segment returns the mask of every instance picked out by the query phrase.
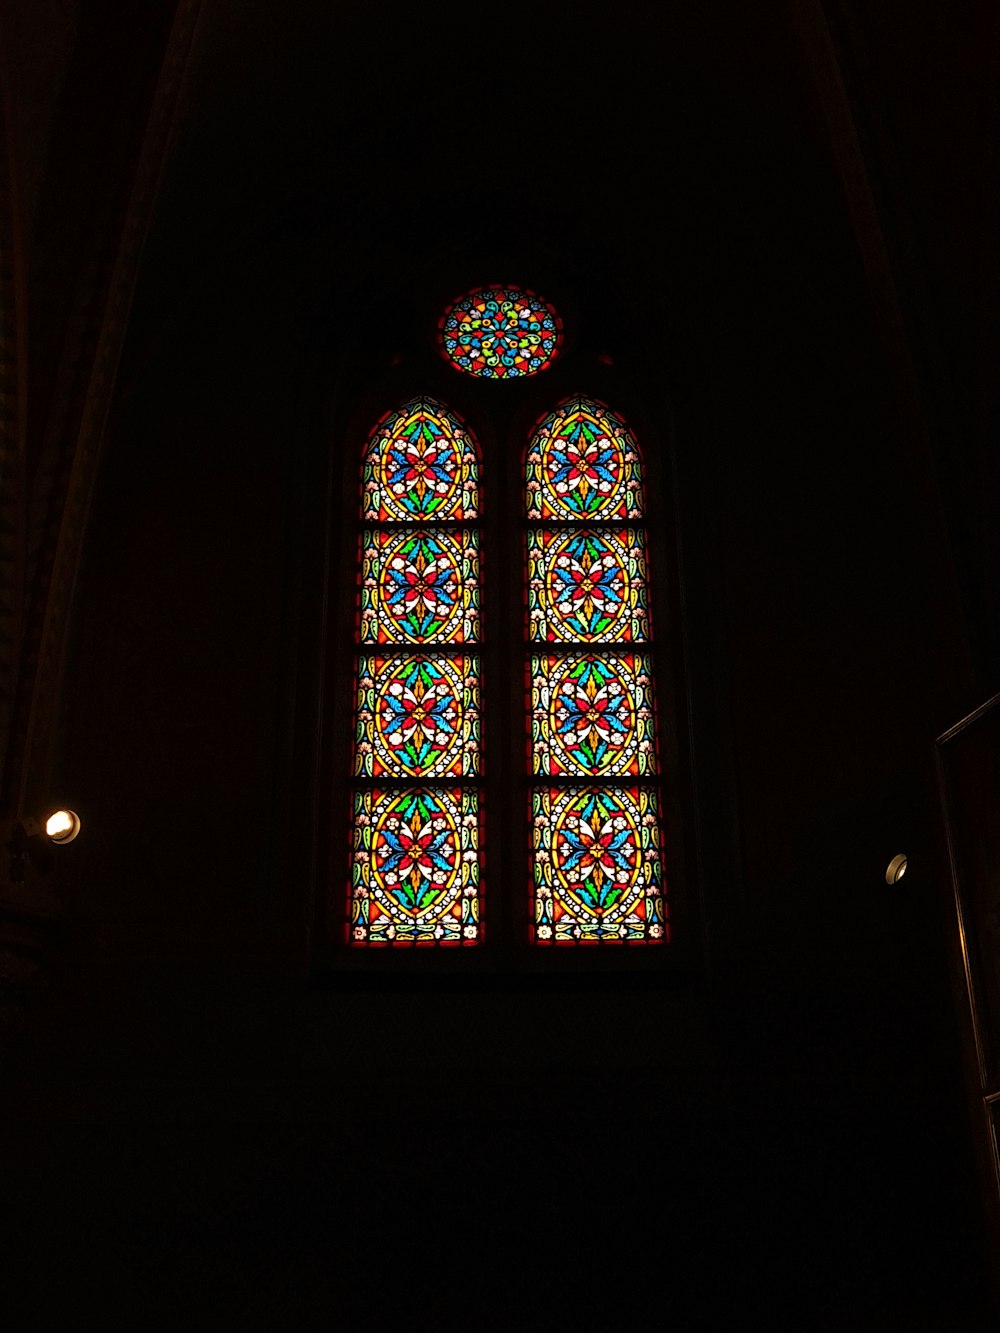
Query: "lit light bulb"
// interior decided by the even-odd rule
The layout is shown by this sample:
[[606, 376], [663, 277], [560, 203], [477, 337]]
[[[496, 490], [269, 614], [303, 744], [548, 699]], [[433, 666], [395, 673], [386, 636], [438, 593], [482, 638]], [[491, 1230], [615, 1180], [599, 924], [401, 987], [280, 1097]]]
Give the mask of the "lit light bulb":
[[71, 810], [65, 809], [60, 809], [51, 813], [46, 820], [45, 827], [46, 835], [53, 841], [59, 843], [65, 843], [73, 840], [80, 831], [81, 823], [77, 814]]

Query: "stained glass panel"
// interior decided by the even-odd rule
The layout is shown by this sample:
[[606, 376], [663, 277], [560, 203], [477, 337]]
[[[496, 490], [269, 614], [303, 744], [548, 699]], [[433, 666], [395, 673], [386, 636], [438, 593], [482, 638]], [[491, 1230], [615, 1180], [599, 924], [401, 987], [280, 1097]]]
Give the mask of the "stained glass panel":
[[637, 446], [624, 422], [602, 404], [589, 398], [575, 397], [541, 420], [535, 431], [527, 455], [528, 519], [552, 520], [613, 519], [635, 519], [642, 516], [641, 468]]
[[371, 777], [413, 777], [470, 776], [479, 773], [479, 662], [475, 657], [413, 655], [404, 657], [363, 656], [359, 661], [356, 715], [355, 775]]
[[469, 945], [481, 937], [479, 856], [480, 836], [479, 796], [475, 788], [372, 789], [356, 792], [354, 814], [351, 934], [355, 944]]
[[648, 638], [648, 620], [646, 608], [646, 567], [643, 530], [628, 528], [594, 531], [536, 528], [527, 533], [528, 563], [528, 611], [529, 639], [533, 642], [595, 643], [605, 641], [641, 642]]
[[473, 531], [451, 531], [444, 529], [374, 530], [363, 531], [361, 561], [360, 634], [362, 644], [412, 644], [477, 642], [479, 635], [478, 563], [478, 534]]
[[532, 844], [535, 938], [540, 943], [569, 944], [600, 944], [662, 941], [667, 935], [659, 836], [658, 800], [655, 790], [638, 787], [604, 787], [600, 788], [542, 788], [532, 792], [533, 836]]
[[445, 520], [466, 520], [477, 516], [478, 463], [474, 444], [458, 417], [430, 398], [417, 398], [383, 417], [374, 430], [365, 451], [363, 471], [363, 518], [374, 522]]
[[452, 304], [439, 321], [439, 340], [447, 359], [465, 373], [484, 378], [512, 378], [534, 374], [546, 369], [557, 355], [562, 337], [561, 321], [552, 307], [530, 290], [508, 286], [493, 286], [476, 289]]
[[575, 654], [567, 656], [531, 657], [529, 668], [529, 714], [531, 721], [532, 770], [535, 775], [552, 776], [652, 775], [656, 770], [650, 658], [643, 655]]

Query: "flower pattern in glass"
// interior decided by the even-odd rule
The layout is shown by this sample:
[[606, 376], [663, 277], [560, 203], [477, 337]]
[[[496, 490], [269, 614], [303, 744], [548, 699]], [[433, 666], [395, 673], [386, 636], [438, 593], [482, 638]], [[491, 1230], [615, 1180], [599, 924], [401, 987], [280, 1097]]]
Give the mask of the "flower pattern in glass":
[[531, 642], [595, 643], [616, 641], [641, 642], [648, 638], [644, 541], [641, 529], [627, 528], [598, 531], [534, 528], [527, 533], [528, 563], [528, 627]]
[[478, 467], [475, 445], [458, 417], [430, 398], [417, 398], [383, 417], [370, 437], [365, 453], [363, 471], [363, 519], [378, 522], [407, 521], [459, 521], [474, 518], [478, 512], [477, 493]]
[[656, 772], [650, 661], [646, 656], [611, 654], [574, 655], [558, 657], [531, 657], [529, 667], [532, 770], [535, 775], [595, 777], [605, 775], [649, 776]]
[[442, 529], [374, 530], [362, 533], [360, 617], [360, 635], [362, 644], [411, 644], [475, 642], [478, 638], [478, 535], [475, 531]]
[[479, 659], [471, 657], [414, 655], [403, 657], [370, 656], [359, 659], [356, 717], [355, 775], [370, 777], [411, 777], [472, 776], [479, 772]]
[[637, 446], [624, 422], [597, 400], [576, 396], [540, 420], [527, 454], [527, 512], [530, 520], [636, 519], [642, 516], [641, 469]]
[[558, 353], [562, 338], [562, 323], [552, 307], [531, 291], [511, 286], [493, 286], [475, 289], [452, 304], [439, 321], [439, 341], [446, 358], [460, 371], [482, 378], [506, 379], [535, 374], [547, 368]]
[[638, 787], [536, 789], [532, 796], [533, 830], [534, 932], [537, 943], [651, 942], [666, 939], [666, 927], [656, 791]]
[[370, 789], [356, 792], [354, 817], [351, 934], [354, 944], [470, 945], [480, 939], [479, 804], [475, 788]]

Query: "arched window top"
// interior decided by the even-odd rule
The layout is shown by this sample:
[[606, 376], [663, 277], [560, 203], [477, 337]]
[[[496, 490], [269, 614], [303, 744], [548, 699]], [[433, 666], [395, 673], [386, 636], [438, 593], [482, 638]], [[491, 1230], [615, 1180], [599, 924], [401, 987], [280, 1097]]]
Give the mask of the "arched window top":
[[562, 322], [553, 307], [532, 291], [518, 287], [495, 285], [475, 289], [451, 304], [439, 321], [439, 342], [446, 357], [457, 369], [474, 376], [491, 379], [507, 379], [531, 375], [546, 369], [557, 356], [562, 340]]
[[644, 512], [640, 454], [635, 440], [624, 421], [597, 399], [575, 394], [539, 420], [529, 444], [526, 461], [528, 519], [562, 521], [639, 519]]
[[372, 522], [459, 522], [475, 518], [479, 511], [478, 497], [479, 463], [475, 441], [458, 416], [434, 399], [423, 395], [382, 416], [369, 438], [364, 452], [362, 517]]

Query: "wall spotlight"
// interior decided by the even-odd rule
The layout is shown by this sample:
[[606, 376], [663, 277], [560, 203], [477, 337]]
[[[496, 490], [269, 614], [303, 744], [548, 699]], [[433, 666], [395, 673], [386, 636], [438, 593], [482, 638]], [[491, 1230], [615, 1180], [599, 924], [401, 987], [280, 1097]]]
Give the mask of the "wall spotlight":
[[18, 820], [10, 828], [6, 846], [10, 856], [8, 878], [10, 883], [19, 885], [25, 882], [26, 871], [29, 863], [37, 875], [44, 878], [50, 874], [55, 865], [55, 853], [53, 844], [60, 845], [73, 841], [81, 830], [81, 820], [75, 811], [62, 808], [52, 811], [43, 821], [30, 815]]
[[896, 884], [902, 879], [906, 872], [908, 863], [906, 854], [900, 853], [893, 857], [886, 868], [885, 875], [885, 881], [887, 885], [892, 886]]
[[73, 841], [79, 833], [81, 828], [81, 822], [79, 817], [74, 811], [67, 809], [58, 809], [48, 816], [45, 823], [45, 833], [54, 843], [63, 844]]

